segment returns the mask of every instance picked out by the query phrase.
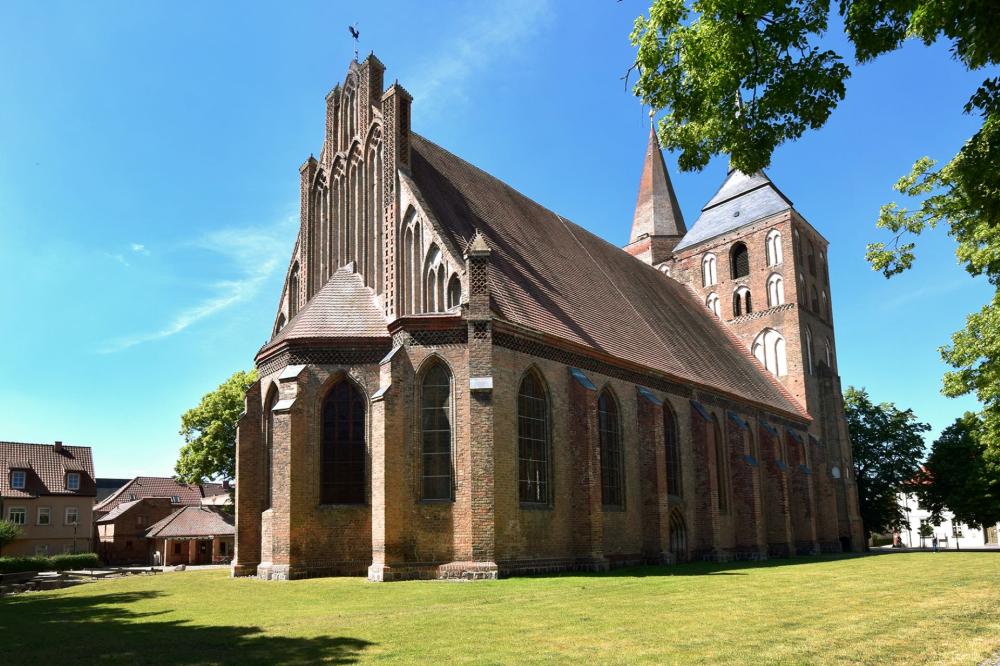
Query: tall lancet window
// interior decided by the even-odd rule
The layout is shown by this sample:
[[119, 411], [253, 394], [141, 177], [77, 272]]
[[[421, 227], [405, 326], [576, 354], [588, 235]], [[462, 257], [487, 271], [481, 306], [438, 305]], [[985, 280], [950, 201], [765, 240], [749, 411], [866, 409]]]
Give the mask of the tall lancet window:
[[738, 242], [732, 248], [730, 253], [731, 267], [731, 276], [733, 279], [749, 276], [749, 256], [747, 247], [743, 242]]
[[717, 261], [714, 254], [705, 254], [702, 260], [702, 268], [703, 286], [706, 287], [714, 285], [717, 283]]
[[264, 453], [263, 468], [265, 483], [264, 496], [265, 510], [273, 507], [273, 476], [274, 426], [274, 417], [273, 410], [278, 400], [278, 391], [276, 387], [272, 386], [265, 401], [264, 410]]
[[778, 230], [773, 229], [767, 234], [765, 243], [766, 247], [767, 260], [769, 266], [775, 266], [781, 264], [783, 261], [781, 234]]
[[534, 371], [529, 371], [522, 380], [518, 395], [517, 411], [518, 425], [519, 498], [521, 502], [540, 504], [548, 504], [550, 500], [549, 479], [549, 420], [547, 396], [542, 382]]
[[443, 255], [436, 244], [432, 244], [428, 250], [427, 257], [424, 264], [423, 275], [423, 308], [424, 312], [444, 312], [447, 308], [445, 300], [445, 285], [446, 273]]
[[437, 360], [426, 372], [421, 385], [420, 404], [421, 408], [422, 466], [422, 497], [426, 500], [452, 500], [452, 423], [453, 417], [451, 379], [451, 375], [445, 364]]
[[775, 273], [770, 276], [767, 281], [768, 307], [775, 307], [784, 304], [784, 296], [783, 279], [779, 274]]
[[366, 470], [365, 399], [357, 388], [346, 378], [335, 384], [328, 392], [323, 402], [322, 411], [320, 458], [320, 500], [322, 504], [363, 504], [366, 500]]
[[617, 402], [609, 390], [605, 389], [598, 397], [598, 430], [600, 450], [602, 501], [605, 508], [624, 508], [624, 470], [620, 420]]
[[299, 265], [296, 261], [290, 272], [288, 284], [288, 305], [289, 319], [295, 317], [298, 311], [299, 293]]

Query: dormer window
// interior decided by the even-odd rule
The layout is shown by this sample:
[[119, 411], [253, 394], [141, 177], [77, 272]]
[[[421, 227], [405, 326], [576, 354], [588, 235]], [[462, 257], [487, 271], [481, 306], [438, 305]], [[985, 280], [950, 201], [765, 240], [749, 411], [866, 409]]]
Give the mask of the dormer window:
[[66, 474], [66, 489], [72, 491], [76, 491], [80, 489], [80, 474], [76, 472], [71, 472]]
[[172, 496], [171, 497], [171, 503], [175, 504], [179, 504], [180, 502], [180, 497], [176, 495]]
[[11, 489], [24, 489], [26, 485], [26, 472], [23, 470], [12, 470], [10, 478]]
[[129, 501], [133, 501], [137, 500], [137, 497], [135, 493], [130, 493], [128, 497], [129, 499]]

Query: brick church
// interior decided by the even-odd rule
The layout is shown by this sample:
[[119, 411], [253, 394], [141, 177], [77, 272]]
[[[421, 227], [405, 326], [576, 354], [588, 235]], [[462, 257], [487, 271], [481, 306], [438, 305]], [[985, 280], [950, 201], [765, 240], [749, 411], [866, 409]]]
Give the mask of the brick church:
[[345, 80], [327, 95], [323, 148], [301, 166], [301, 221], [270, 338], [255, 357], [260, 379], [248, 392], [238, 429], [235, 574], [277, 579], [327, 575], [366, 575], [376, 581], [412, 578], [485, 578], [540, 571], [594, 570], [645, 562], [752, 559], [859, 549], [862, 533], [836, 358], [825, 241], [767, 176], [732, 171], [689, 229], [683, 218], [656, 139], [651, 132], [628, 246], [617, 248], [411, 130], [411, 96], [398, 83], [383, 88], [384, 65], [373, 56], [350, 65]]

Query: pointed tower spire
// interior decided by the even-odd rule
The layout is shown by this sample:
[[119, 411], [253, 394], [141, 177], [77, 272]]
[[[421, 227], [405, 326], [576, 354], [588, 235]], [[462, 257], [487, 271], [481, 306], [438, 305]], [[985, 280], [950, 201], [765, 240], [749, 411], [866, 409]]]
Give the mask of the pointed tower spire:
[[654, 265], [668, 258], [672, 249], [686, 232], [683, 216], [668, 174], [652, 120], [652, 113], [649, 139], [640, 181], [639, 193], [634, 215], [629, 245], [624, 249], [634, 256]]

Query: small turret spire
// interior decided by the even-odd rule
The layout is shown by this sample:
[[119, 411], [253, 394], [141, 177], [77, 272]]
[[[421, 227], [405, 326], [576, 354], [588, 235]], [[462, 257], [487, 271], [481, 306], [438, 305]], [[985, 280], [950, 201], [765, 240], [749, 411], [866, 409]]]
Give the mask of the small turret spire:
[[668, 174], [656, 133], [652, 110], [650, 116], [651, 122], [649, 140], [641, 176], [638, 198], [635, 210], [630, 240], [631, 244], [647, 236], [683, 236], [686, 232], [683, 216]]

